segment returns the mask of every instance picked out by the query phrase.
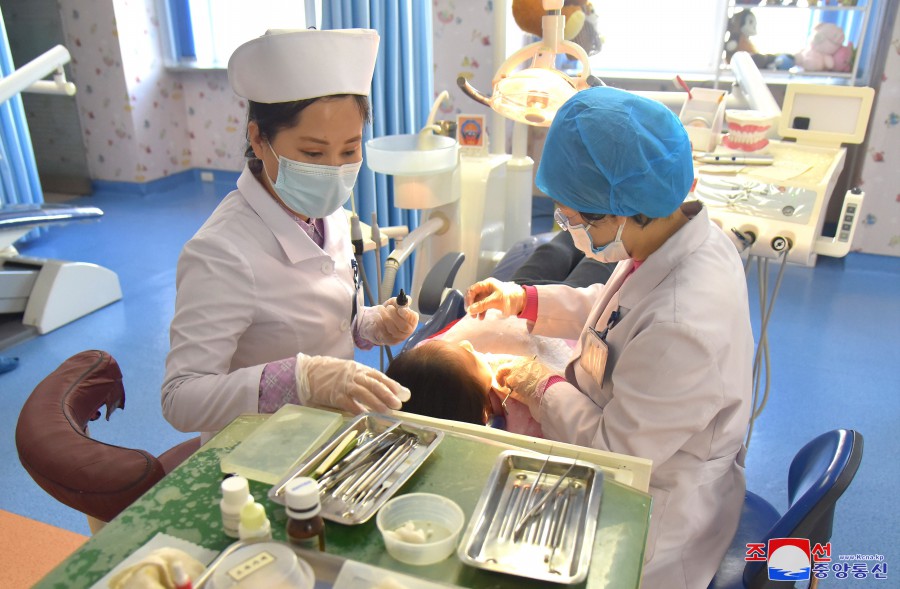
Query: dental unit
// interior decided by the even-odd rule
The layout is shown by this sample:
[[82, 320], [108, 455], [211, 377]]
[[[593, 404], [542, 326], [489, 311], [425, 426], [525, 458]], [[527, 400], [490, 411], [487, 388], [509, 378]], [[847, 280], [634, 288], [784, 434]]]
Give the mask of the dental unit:
[[[122, 298], [122, 293], [118, 277], [113, 271], [94, 264], [20, 256], [13, 243], [35, 228], [50, 224], [99, 219], [103, 213], [98, 208], [60, 205], [0, 205], [0, 313], [23, 313], [22, 322], [28, 331], [32, 329], [40, 334], [44, 334]], [[75, 85], [67, 81], [62, 67], [72, 59], [66, 47], [58, 45], [0, 79], [0, 103], [22, 92], [32, 92], [73, 96], [76, 90]], [[52, 74], [53, 82], [41, 79]]]
[[[443, 261], [450, 273], [445, 286], [463, 288], [489, 275], [509, 247], [531, 235], [531, 206], [534, 162], [527, 154], [527, 125], [548, 126], [560, 105], [577, 92], [598, 81], [591, 77], [587, 54], [580, 46], [563, 38], [565, 18], [560, 12], [563, 0], [544, 0], [543, 39], [505, 57], [506, 2], [495, 2], [495, 18], [493, 39], [495, 63], [502, 64], [495, 74], [491, 96], [485, 96], [462, 79], [457, 82], [469, 97], [492, 108], [489, 132], [483, 149], [461, 148], [455, 137], [441, 136], [442, 128], [434, 118], [441, 102], [450, 95], [445, 91], [437, 97], [425, 125], [417, 134], [382, 137], [370, 140], [366, 146], [366, 162], [372, 170], [393, 176], [396, 207], [422, 210], [422, 224], [410, 233], [387, 258], [379, 296], [382, 301], [392, 293], [397, 269], [415, 251], [416, 255], [411, 292], [420, 293], [429, 271]], [[554, 59], [561, 53], [572, 55], [582, 64], [581, 72], [573, 78], [554, 68]], [[513, 120], [511, 155], [505, 152], [506, 118]]]

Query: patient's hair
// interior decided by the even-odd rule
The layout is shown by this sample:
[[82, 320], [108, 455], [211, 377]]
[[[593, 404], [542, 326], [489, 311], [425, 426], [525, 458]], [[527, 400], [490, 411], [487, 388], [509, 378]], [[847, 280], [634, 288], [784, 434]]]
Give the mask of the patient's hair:
[[463, 349], [449, 346], [433, 345], [438, 342], [426, 342], [410, 350], [401, 353], [395, 357], [386, 370], [386, 375], [411, 390], [411, 399], [403, 404], [401, 410], [427, 416], [485, 425], [491, 411], [488, 391], [483, 389], [477, 377], [464, 363], [464, 355], [456, 353], [456, 349], [466, 354]]

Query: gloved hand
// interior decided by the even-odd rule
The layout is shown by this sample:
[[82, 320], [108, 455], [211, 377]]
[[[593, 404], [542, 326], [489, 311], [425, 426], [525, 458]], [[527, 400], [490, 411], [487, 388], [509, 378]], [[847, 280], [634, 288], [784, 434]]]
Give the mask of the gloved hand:
[[525, 291], [523, 287], [517, 284], [509, 282], [502, 282], [494, 278], [488, 278], [471, 286], [467, 291], [465, 302], [468, 314], [483, 319], [487, 310], [492, 309], [499, 309], [504, 317], [518, 315], [524, 308], [526, 301]]
[[402, 403], [410, 399], [410, 391], [381, 372], [354, 361], [324, 356], [308, 356], [302, 353], [297, 355], [295, 373], [298, 396], [302, 405], [317, 404], [345, 410], [355, 414], [368, 411], [387, 412], [391, 409], [399, 409]]
[[559, 374], [534, 358], [526, 358], [501, 366], [494, 375], [498, 383], [511, 391], [512, 397], [527, 405], [533, 417], [539, 421], [540, 406], [549, 378]]
[[416, 329], [420, 316], [407, 305], [401, 307], [394, 296], [383, 304], [365, 308], [358, 318], [359, 324], [359, 336], [377, 345], [395, 345], [407, 339]]

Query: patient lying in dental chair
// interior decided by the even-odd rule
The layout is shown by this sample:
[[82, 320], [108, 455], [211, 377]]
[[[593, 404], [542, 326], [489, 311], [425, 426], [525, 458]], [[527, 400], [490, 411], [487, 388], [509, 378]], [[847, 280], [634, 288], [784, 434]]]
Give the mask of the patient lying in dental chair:
[[540, 426], [531, 416], [527, 407], [510, 396], [508, 391], [496, 377], [503, 367], [524, 359], [536, 357], [563, 372], [575, 342], [529, 334], [524, 322], [491, 313], [482, 321], [466, 316], [456, 322], [444, 331], [397, 355], [385, 371], [388, 376], [410, 389], [413, 397], [402, 406], [403, 411], [433, 417], [498, 427], [514, 433], [542, 437]]

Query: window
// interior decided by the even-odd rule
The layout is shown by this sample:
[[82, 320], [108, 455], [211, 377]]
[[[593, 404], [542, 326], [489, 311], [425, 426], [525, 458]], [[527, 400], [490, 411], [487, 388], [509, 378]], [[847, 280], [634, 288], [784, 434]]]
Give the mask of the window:
[[170, 31], [169, 60], [176, 65], [224, 68], [234, 50], [244, 42], [262, 35], [269, 29], [294, 29], [320, 25], [315, 16], [321, 13], [321, 0], [217, 0], [163, 0]]
[[757, 22], [756, 28], [757, 34], [751, 38], [754, 46], [759, 53], [766, 54], [794, 54], [802, 50], [806, 44], [806, 32], [812, 28], [812, 20], [816, 15], [810, 11], [797, 9], [798, 10], [757, 10], [753, 12]]
[[717, 66], [725, 29], [727, 3], [720, 0], [691, 0], [687, 2], [648, 0], [594, 0], [593, 5], [599, 17], [599, 30], [604, 40], [601, 52], [591, 57], [591, 68], [602, 76], [603, 72], [672, 72], [676, 73], [713, 72]]

